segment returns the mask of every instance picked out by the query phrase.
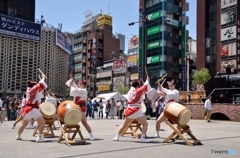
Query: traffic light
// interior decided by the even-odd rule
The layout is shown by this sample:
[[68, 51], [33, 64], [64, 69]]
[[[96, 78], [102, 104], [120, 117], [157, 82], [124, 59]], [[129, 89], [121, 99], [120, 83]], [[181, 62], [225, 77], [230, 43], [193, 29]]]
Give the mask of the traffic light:
[[131, 26], [134, 25], [134, 22], [132, 22], [127, 25]]

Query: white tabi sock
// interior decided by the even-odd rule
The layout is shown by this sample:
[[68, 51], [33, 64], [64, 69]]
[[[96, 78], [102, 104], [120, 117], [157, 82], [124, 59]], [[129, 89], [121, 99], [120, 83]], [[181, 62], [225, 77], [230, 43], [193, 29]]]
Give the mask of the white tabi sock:
[[146, 139], [144, 134], [142, 134], [141, 137], [141, 139]]
[[115, 138], [119, 139], [119, 136], [121, 136], [117, 133]]
[[88, 133], [90, 134], [90, 137], [94, 137], [92, 132]]
[[156, 136], [158, 136], [159, 138], [160, 134], [159, 136], [159, 131], [156, 131]]

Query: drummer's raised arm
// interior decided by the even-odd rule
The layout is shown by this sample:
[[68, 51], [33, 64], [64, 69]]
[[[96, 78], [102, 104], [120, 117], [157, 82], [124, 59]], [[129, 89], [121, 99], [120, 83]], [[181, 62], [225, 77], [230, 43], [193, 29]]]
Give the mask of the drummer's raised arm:
[[86, 95], [87, 97], [87, 90], [85, 89], [76, 88], [72, 86], [70, 92], [70, 96], [79, 96], [79, 94], [83, 95], [84, 97]]
[[66, 83], [66, 84], [69, 88], [73, 88], [71, 87], [77, 88], [77, 86], [72, 77], [71, 79], [69, 79]]

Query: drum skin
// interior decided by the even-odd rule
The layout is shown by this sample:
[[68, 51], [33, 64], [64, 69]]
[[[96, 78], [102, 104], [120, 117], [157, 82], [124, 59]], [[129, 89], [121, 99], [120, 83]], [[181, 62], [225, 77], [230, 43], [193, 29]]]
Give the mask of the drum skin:
[[145, 105], [146, 104], [142, 103], [140, 104], [141, 108], [142, 111], [144, 115], [145, 114], [147, 110]]
[[185, 124], [186, 126], [189, 121], [190, 121], [191, 117], [191, 111], [189, 110], [185, 107], [178, 103], [174, 102], [169, 102], [171, 103], [168, 103], [164, 110], [164, 114], [166, 118], [167, 118], [172, 122], [176, 124], [184, 126]]
[[54, 118], [56, 113], [56, 108], [54, 104], [50, 102], [46, 102], [39, 105], [40, 109], [39, 107], [41, 114], [42, 114], [44, 118]]
[[57, 111], [59, 119], [63, 122], [68, 125], [75, 125], [79, 123], [81, 121], [82, 117], [82, 113], [80, 107], [72, 101], [68, 100], [63, 102], [58, 106], [58, 107]]

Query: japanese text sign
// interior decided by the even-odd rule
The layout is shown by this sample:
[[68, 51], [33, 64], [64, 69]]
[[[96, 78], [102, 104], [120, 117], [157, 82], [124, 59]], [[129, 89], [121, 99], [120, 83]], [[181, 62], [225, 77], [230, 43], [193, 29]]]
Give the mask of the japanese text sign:
[[61, 30], [56, 29], [56, 45], [60, 47], [62, 49], [69, 54], [73, 53], [72, 52], [72, 46], [71, 39], [68, 38], [65, 34], [60, 31]]
[[38, 42], [40, 42], [41, 38], [41, 25], [23, 20], [18, 19], [16, 18], [0, 15], [0, 34], [7, 35], [5, 36], [10, 36], [18, 38], [30, 40]]

